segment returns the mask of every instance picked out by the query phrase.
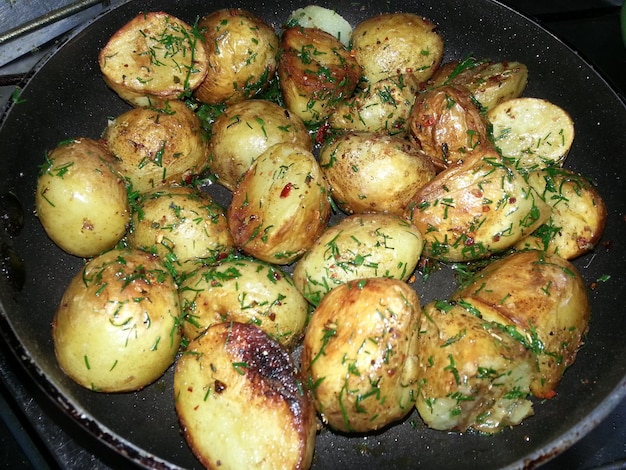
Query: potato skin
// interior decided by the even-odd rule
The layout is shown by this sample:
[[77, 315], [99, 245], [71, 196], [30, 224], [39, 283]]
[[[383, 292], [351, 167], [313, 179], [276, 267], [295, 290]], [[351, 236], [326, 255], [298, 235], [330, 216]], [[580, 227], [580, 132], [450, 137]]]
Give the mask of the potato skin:
[[516, 170], [505, 165], [497, 152], [489, 148], [480, 152], [475, 152], [463, 162], [448, 168], [440, 173], [419, 191], [407, 208], [406, 215], [424, 235], [425, 244], [424, 255], [443, 261], [466, 261], [485, 258], [514, 246], [518, 241], [530, 234], [550, 217], [551, 209]]
[[331, 289], [354, 279], [379, 277], [392, 278], [406, 281], [412, 274], [420, 258], [423, 247], [423, 237], [417, 228], [405, 219], [390, 214], [360, 214], [346, 217], [325, 231], [296, 264], [293, 273], [293, 278], [296, 285], [310, 303], [316, 306]]
[[509, 255], [492, 263], [477, 274], [474, 280], [454, 295], [455, 300], [461, 298], [474, 303], [487, 305], [498, 312], [497, 322], [502, 324], [509, 332], [536, 355], [538, 367], [531, 383], [531, 390], [537, 398], [552, 398], [556, 393], [556, 388], [566, 368], [573, 363], [588, 328], [589, 316], [589, 303], [585, 284], [577, 269], [569, 262], [556, 255], [549, 255], [536, 249]]
[[157, 380], [174, 361], [181, 340], [180, 321], [181, 313], [176, 284], [164, 266], [152, 255], [137, 250], [113, 249], [91, 260], [72, 280], [66, 289], [52, 323], [52, 335], [57, 359], [64, 372], [81, 386], [100, 392], [121, 392], [138, 390]]
[[317, 425], [314, 408], [301, 380], [300, 375], [291, 357], [279, 344], [253, 325], [229, 322], [213, 325], [203, 334], [191, 342], [177, 363], [174, 375], [174, 388], [175, 404], [185, 438], [194, 453], [206, 468], [250, 468], [269, 469], [281, 468], [308, 469], [313, 457]]
[[238, 8], [218, 9], [199, 20], [197, 27], [202, 35], [207, 51], [206, 65], [209, 70], [205, 78], [195, 90], [194, 95], [200, 101], [209, 104], [236, 103], [252, 97], [266, 89], [276, 70], [278, 50], [278, 38], [275, 32], [263, 19], [248, 11]]
[[208, 149], [208, 166], [217, 178], [217, 182], [232, 191], [245, 172], [256, 158], [271, 146], [280, 143], [289, 143], [312, 152], [313, 143], [308, 131], [300, 117], [275, 103], [267, 100], [251, 99], [228, 106], [223, 113], [218, 116], [213, 124]]
[[164, 12], [142, 12], [117, 31], [109, 40], [99, 54], [99, 65], [105, 81], [119, 96], [134, 106], [154, 106], [167, 101], [176, 99], [198, 87], [208, 72], [207, 55], [203, 42], [198, 39], [191, 26], [179, 19]]
[[165, 262], [170, 263], [179, 274], [188, 273], [201, 264], [211, 264], [233, 252], [236, 246], [229, 231], [224, 209], [206, 193], [192, 187], [167, 185], [142, 194], [136, 202], [132, 220], [132, 228], [127, 237], [129, 246], [156, 254]]
[[132, 109], [115, 118], [107, 127], [103, 136], [109, 149], [119, 160], [120, 171], [131, 181], [134, 190], [144, 192], [168, 183], [177, 183], [185, 181], [205, 168], [207, 164], [207, 143], [199, 117], [181, 101], [168, 101], [160, 107]]
[[311, 28], [292, 27], [284, 30], [281, 38], [278, 71], [279, 81], [286, 107], [301, 118], [305, 123], [313, 125], [320, 123], [333, 113], [340, 102], [352, 94], [360, 80], [361, 69], [354, 57], [335, 36], [319, 29]]
[[227, 212], [229, 228], [237, 247], [246, 253], [264, 261], [276, 264], [289, 264], [303, 254], [323, 231], [330, 216], [329, 189], [317, 162], [312, 153], [288, 144], [276, 144], [268, 149], [254, 161], [235, 190]]
[[254, 324], [286, 348], [292, 349], [301, 338], [308, 318], [308, 304], [288, 274], [273, 266], [254, 259], [242, 258], [240, 259], [227, 259], [213, 266], [201, 267], [184, 280], [179, 287], [179, 294], [184, 315], [183, 332], [186, 338], [193, 340], [208, 327], [216, 323], [233, 321]]
[[35, 201], [38, 218], [49, 237], [63, 250], [76, 256], [87, 257], [94, 256], [113, 247], [125, 234], [130, 221], [130, 210], [125, 182], [118, 170], [115, 158], [102, 143], [86, 138], [79, 138], [59, 145], [49, 153], [38, 177]]
[[426, 18], [410, 13], [391, 13], [369, 17], [355, 26], [351, 39], [353, 52], [357, 61], [363, 69], [363, 76], [370, 83], [374, 83], [385, 78], [402, 74], [412, 74], [419, 83], [424, 82], [430, 78], [442, 61], [444, 49], [443, 39], [437, 31], [434, 23]]
[[419, 322], [421, 311], [418, 296], [411, 286], [402, 281], [385, 278], [371, 278], [351, 281], [335, 288], [325, 296], [316, 309], [306, 330], [301, 357], [303, 374], [312, 393], [315, 405], [324, 422], [334, 429], [343, 432], [365, 432], [375, 430], [402, 418], [412, 410], [418, 387], [417, 377]]
[[414, 195], [435, 176], [435, 169], [430, 159], [417, 148], [399, 136], [393, 136], [383, 133], [361, 132], [348, 132], [339, 135], [325, 144], [320, 151], [319, 160], [323, 172], [331, 188], [331, 195], [339, 207], [348, 214], [374, 212], [402, 215]]

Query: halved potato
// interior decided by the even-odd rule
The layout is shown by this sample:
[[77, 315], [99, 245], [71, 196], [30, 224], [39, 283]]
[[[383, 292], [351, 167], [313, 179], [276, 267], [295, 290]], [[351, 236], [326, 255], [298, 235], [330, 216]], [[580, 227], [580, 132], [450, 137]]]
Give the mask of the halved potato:
[[136, 106], [154, 106], [165, 101], [177, 99], [184, 95], [189, 94], [202, 82], [208, 71], [207, 53], [198, 31], [183, 21], [164, 12], [144, 12], [139, 14], [115, 33], [100, 52], [99, 65], [106, 83], [123, 99]]
[[308, 5], [292, 12], [287, 21], [287, 26], [290, 27], [298, 26], [306, 28], [318, 28], [334, 36], [344, 44], [348, 48], [352, 31], [352, 27], [348, 21], [340, 15], [337, 11], [317, 5]]
[[175, 406], [186, 439], [193, 452], [206, 468], [243, 469], [271, 469], [281, 468], [306, 469], [310, 466], [314, 450], [317, 426], [315, 410], [300, 378], [300, 374], [288, 352], [254, 325], [230, 322], [216, 324], [190, 343], [177, 363], [174, 375]]

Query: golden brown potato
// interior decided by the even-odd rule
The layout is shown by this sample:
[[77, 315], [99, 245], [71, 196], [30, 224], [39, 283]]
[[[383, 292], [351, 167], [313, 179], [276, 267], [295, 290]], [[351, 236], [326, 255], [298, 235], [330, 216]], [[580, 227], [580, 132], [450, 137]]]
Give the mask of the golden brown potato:
[[279, 344], [253, 325], [230, 322], [213, 325], [203, 334], [191, 342], [177, 363], [174, 375], [174, 393], [176, 410], [186, 439], [193, 452], [206, 468], [244, 469], [309, 468], [313, 456], [317, 426], [315, 410], [301, 380], [297, 369], [289, 354]]
[[306, 330], [302, 353], [302, 372], [312, 392], [315, 405], [324, 422], [334, 429], [345, 432], [363, 432], [375, 430], [404, 417], [412, 410], [418, 389], [417, 379], [419, 323], [421, 311], [418, 296], [411, 286], [402, 281], [386, 278], [357, 279], [337, 287], [326, 295], [316, 309]]
[[127, 238], [128, 244], [132, 247], [156, 254], [180, 274], [189, 272], [202, 264], [211, 264], [233, 252], [236, 246], [229, 231], [224, 209], [207, 194], [191, 187], [169, 185], [141, 194], [136, 202], [132, 220], [132, 228]]
[[363, 69], [363, 77], [370, 83], [401, 74], [413, 75], [418, 82], [424, 82], [430, 78], [442, 61], [444, 49], [443, 39], [437, 31], [437, 27], [432, 21], [417, 15], [409, 13], [390, 13], [370, 17], [359, 23], [354, 29], [352, 35], [352, 47], [356, 60]]
[[491, 146], [488, 138], [487, 123], [480, 111], [472, 100], [472, 95], [466, 87], [446, 85], [424, 91], [417, 96], [414, 106], [410, 115], [408, 125], [411, 138], [419, 144], [425, 153], [440, 165], [444, 167], [463, 161], [477, 149]]
[[208, 165], [217, 178], [217, 182], [230, 190], [234, 189], [238, 181], [256, 158], [271, 146], [280, 143], [289, 143], [309, 151], [313, 149], [313, 143], [306, 127], [300, 117], [275, 103], [265, 100], [251, 99], [227, 107], [223, 113], [219, 115], [213, 124], [209, 143], [208, 156]]
[[521, 239], [529, 235], [550, 217], [551, 208], [532, 188], [517, 171], [506, 166], [497, 152], [491, 149], [484, 149], [480, 152], [474, 152], [464, 162], [450, 167], [439, 174], [419, 191], [407, 208], [406, 215], [418, 228], [425, 237], [424, 255], [443, 261], [465, 261], [485, 258], [514, 246]]
[[339, 285], [351, 280], [363, 278], [384, 277], [398, 279], [406, 281], [412, 274], [420, 258], [423, 246], [423, 237], [417, 228], [405, 219], [393, 215], [372, 213], [349, 216], [327, 229], [315, 242], [297, 263], [293, 272], [294, 282], [310, 303], [317, 305], [330, 290]]
[[276, 267], [253, 259], [243, 258], [239, 259], [227, 259], [214, 266], [207, 266], [200, 268], [184, 280], [178, 289], [185, 321], [183, 325], [183, 334], [190, 340], [194, 339], [208, 327], [216, 323], [233, 321], [254, 324], [285, 347], [291, 349], [301, 339], [308, 316], [308, 304], [289, 276]]
[[199, 117], [181, 101], [169, 101], [158, 108], [134, 108], [122, 114], [109, 123], [103, 135], [109, 149], [119, 160], [120, 171], [129, 179], [136, 191], [143, 192], [170, 182], [175, 183], [185, 181], [205, 168], [207, 164], [207, 143]]
[[529, 183], [552, 208], [550, 219], [529, 236], [519, 241], [515, 247], [519, 249], [539, 249], [569, 260], [576, 258], [592, 250], [600, 240], [606, 224], [607, 208], [601, 196], [597, 190], [585, 177], [567, 169], [555, 167], [551, 167], [546, 169], [530, 172], [526, 177]]
[[286, 107], [301, 118], [305, 123], [317, 124], [325, 120], [336, 108], [340, 102], [350, 96], [358, 84], [362, 70], [352, 55], [336, 37], [319, 29], [312, 28], [292, 27], [284, 31], [280, 43], [281, 53], [278, 66], [278, 73], [280, 80], [280, 86]]
[[361, 132], [346, 132], [327, 142], [320, 152], [319, 161], [323, 172], [331, 188], [331, 195], [339, 207], [348, 214], [374, 212], [402, 215], [415, 194], [435, 176], [435, 169], [430, 159], [406, 140], [398, 136], [393, 136], [383, 133]]
[[318, 28], [331, 34], [341, 41], [344, 46], [349, 47], [349, 44], [352, 31], [352, 27], [349, 22], [333, 9], [311, 4], [301, 8], [299, 8], [292, 12], [287, 20], [286, 25], [290, 27]]
[[68, 285], [53, 320], [52, 331], [56, 356], [60, 366], [67, 375], [82, 386], [98, 392], [119, 392], [139, 390], [159, 378], [174, 361], [181, 339], [180, 323], [181, 313], [176, 285], [172, 277], [156, 257], [138, 250], [123, 250], [113, 249], [89, 261]]
[[41, 168], [37, 181], [35, 200], [37, 215], [48, 236], [62, 249], [76, 256], [91, 257], [111, 248], [124, 236], [130, 221], [130, 210], [125, 182], [119, 171], [114, 157], [102, 143], [86, 138], [81, 138], [62, 143], [47, 154], [45, 163]]
[[197, 27], [203, 37], [207, 52], [206, 65], [208, 72], [205, 78], [195, 90], [194, 95], [197, 99], [207, 104], [236, 103], [252, 97], [266, 89], [276, 70], [279, 40], [275, 32], [263, 19], [248, 11], [238, 8], [227, 8], [217, 10], [202, 18], [198, 23]]
[[227, 214], [230, 230], [236, 245], [243, 251], [261, 260], [276, 264], [289, 264], [299, 257], [310, 247], [323, 231], [330, 216], [329, 189], [317, 161], [312, 153], [289, 144], [276, 144], [268, 149], [254, 161], [235, 190]]
[[335, 129], [339, 129], [376, 132], [385, 132], [389, 134], [404, 134], [407, 130], [407, 123], [418, 89], [415, 79], [409, 74], [386, 78], [357, 90], [355, 96], [339, 104], [336, 110], [328, 119], [330, 126]]
[[483, 304], [492, 307], [496, 314], [491, 317], [485, 313], [482, 319], [500, 324], [499, 329], [516, 339], [535, 355], [538, 365], [534, 372], [530, 388], [537, 398], [551, 398], [556, 394], [555, 390], [566, 368], [573, 363], [588, 328], [589, 316], [589, 304], [585, 285], [578, 271], [572, 264], [558, 256], [534, 250], [513, 254], [494, 262], [478, 273], [473, 281], [454, 295], [454, 299], [463, 299], [472, 303], [480, 309]]
[[115, 33], [101, 51], [99, 57], [99, 65], [105, 81], [118, 95], [128, 102], [136, 106], [156, 106], [165, 101], [174, 100], [192, 92], [203, 80], [208, 71], [207, 54], [204, 43], [198, 38], [199, 34], [192, 27], [181, 20], [164, 12], [142, 12]]
[[530, 393], [529, 387], [535, 368], [534, 356], [515, 339], [487, 323], [483, 318], [490, 307], [481, 305], [480, 309], [461, 301], [457, 302], [434, 301], [426, 305], [421, 318], [419, 352], [419, 376], [420, 386], [416, 404], [419, 414], [427, 425], [435, 429], [464, 431], [469, 428], [488, 433], [497, 433], [507, 426], [519, 424], [524, 418], [532, 414], [532, 402], [526, 398]]

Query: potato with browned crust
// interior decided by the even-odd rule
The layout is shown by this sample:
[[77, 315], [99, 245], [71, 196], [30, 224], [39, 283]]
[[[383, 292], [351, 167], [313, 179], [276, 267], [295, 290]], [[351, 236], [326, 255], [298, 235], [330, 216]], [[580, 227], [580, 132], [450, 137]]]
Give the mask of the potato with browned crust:
[[254, 325], [233, 322], [215, 324], [190, 343], [178, 361], [174, 374], [174, 388], [175, 406], [186, 440], [194, 454], [208, 468], [241, 469], [268, 469], [285, 468], [306, 470], [310, 466], [314, 451], [317, 426], [315, 411], [295, 364], [288, 352], [275, 341]]
[[277, 68], [278, 38], [274, 30], [261, 18], [249, 11], [239, 8], [223, 8], [215, 11], [201, 18], [197, 25], [207, 50], [205, 66], [208, 70], [205, 78], [195, 90], [193, 95], [200, 101], [209, 104], [231, 104], [253, 97], [267, 88]]

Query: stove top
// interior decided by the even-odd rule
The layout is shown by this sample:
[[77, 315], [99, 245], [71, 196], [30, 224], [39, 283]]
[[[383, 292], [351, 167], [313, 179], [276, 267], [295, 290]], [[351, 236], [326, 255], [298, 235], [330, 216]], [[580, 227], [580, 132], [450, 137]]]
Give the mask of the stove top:
[[[103, 469], [129, 467], [128, 461], [90, 437], [48, 399], [25, 371], [4, 342], [0, 338], [0, 467], [15, 469]], [[622, 41], [619, 23], [621, 0], [546, 0], [542, 2], [531, 0], [508, 0], [504, 3], [534, 18], [577, 51], [598, 70], [623, 98], [626, 94], [626, 49]], [[626, 468], [626, 399], [606, 419], [569, 449], [544, 465], [544, 469], [611, 469]], [[82, 10], [64, 19], [65, 26], [47, 27], [48, 41], [38, 52], [30, 52], [0, 68], [0, 108], [9, 99], [17, 81], [28, 72], [53, 44], [55, 37], [100, 12], [111, 1], [95, 2], [84, 1]], [[69, 2], [41, 2], [38, 8], [49, 9], [41, 12], [31, 10], [28, 20]], [[0, 33], [7, 28], [6, 15], [0, 15]], [[0, 40], [0, 59], [3, 57]]]

